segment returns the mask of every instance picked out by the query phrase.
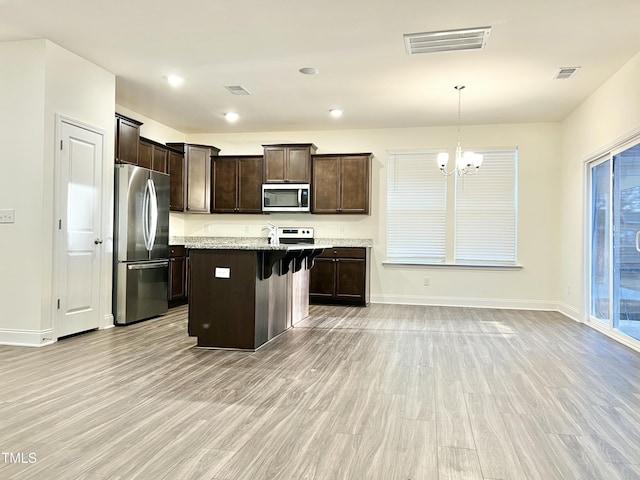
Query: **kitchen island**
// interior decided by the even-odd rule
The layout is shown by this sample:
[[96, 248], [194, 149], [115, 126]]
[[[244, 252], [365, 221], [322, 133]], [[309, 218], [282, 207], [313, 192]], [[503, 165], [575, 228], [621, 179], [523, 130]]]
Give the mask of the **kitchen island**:
[[316, 244], [274, 245], [268, 244], [265, 238], [212, 238], [189, 239], [185, 244], [190, 253], [189, 317], [188, 324], [189, 335], [197, 337], [198, 347], [248, 350], [253, 351], [308, 316], [309, 296], [309, 271], [316, 256], [332, 245]]

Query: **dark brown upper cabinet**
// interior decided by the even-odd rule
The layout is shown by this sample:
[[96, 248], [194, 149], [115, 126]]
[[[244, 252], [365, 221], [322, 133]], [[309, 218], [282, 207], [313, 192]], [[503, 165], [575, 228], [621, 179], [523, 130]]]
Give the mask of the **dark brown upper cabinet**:
[[182, 212], [185, 210], [186, 184], [184, 161], [184, 154], [177, 150], [169, 149], [168, 154], [168, 172], [170, 176], [170, 210]]
[[152, 168], [153, 158], [153, 145], [141, 137], [139, 141], [138, 152], [138, 166], [150, 169]]
[[115, 116], [115, 163], [125, 163], [138, 165], [138, 154], [140, 134], [140, 127], [142, 123], [116, 113]]
[[363, 153], [360, 154], [313, 155], [312, 213], [319, 214], [370, 214], [371, 169], [372, 153]]
[[213, 157], [212, 180], [213, 189], [211, 211], [215, 213], [261, 213], [261, 188], [263, 176], [263, 156], [219, 156]]
[[264, 183], [311, 183], [311, 156], [316, 153], [317, 147], [313, 144], [279, 144], [275, 145], [263, 145], [264, 151]]
[[220, 150], [218, 148], [211, 146], [181, 143], [167, 143], [168, 146], [182, 152], [184, 156], [183, 173], [183, 178], [179, 180], [176, 177], [176, 193], [180, 184], [183, 187], [184, 211], [190, 213], [210, 213], [211, 195], [211, 156], [217, 156]]
[[169, 149], [163, 145], [143, 137], [140, 138], [138, 157], [138, 165], [156, 171], [163, 173], [168, 173], [168, 155]]

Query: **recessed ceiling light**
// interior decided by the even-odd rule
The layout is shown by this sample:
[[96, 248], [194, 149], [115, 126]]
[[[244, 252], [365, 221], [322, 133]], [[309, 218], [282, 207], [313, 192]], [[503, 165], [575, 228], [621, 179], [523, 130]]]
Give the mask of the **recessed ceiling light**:
[[184, 81], [185, 80], [181, 77], [177, 75], [168, 75], [167, 78], [168, 83], [173, 87], [177, 87], [181, 85]]
[[343, 114], [343, 110], [339, 109], [332, 109], [329, 111], [332, 117], [337, 118], [342, 116]]
[[234, 122], [238, 120], [239, 118], [239, 114], [235, 112], [228, 112], [224, 114], [225, 117], [228, 122]]
[[315, 75], [319, 73], [319, 69], [314, 67], [304, 67], [299, 69], [299, 72], [306, 75]]

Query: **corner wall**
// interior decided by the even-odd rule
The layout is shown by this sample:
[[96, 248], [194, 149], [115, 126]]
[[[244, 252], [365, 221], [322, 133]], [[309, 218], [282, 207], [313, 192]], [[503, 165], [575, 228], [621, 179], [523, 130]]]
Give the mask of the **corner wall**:
[[60, 114], [104, 132], [104, 156], [102, 176], [102, 230], [100, 234], [105, 241], [101, 250], [100, 316], [101, 320], [100, 327], [113, 326], [111, 299], [112, 283], [112, 260], [114, 143], [115, 75], [50, 41], [46, 41], [46, 73], [44, 160], [43, 166], [44, 178], [43, 189], [45, 197], [42, 209], [44, 233], [41, 246], [41, 251], [43, 271], [41, 309], [42, 326], [47, 329], [55, 328], [52, 322], [54, 314], [53, 307], [55, 297], [53, 272], [54, 258], [54, 235], [59, 231], [55, 229], [55, 173], [54, 169], [56, 153], [56, 114]]
[[0, 209], [15, 209], [15, 222], [11, 224], [0, 224], [0, 251], [4, 252], [0, 260], [0, 340], [18, 343], [31, 341], [31, 337], [37, 339], [43, 331], [41, 304], [42, 285], [47, 272], [43, 269], [41, 254], [41, 239], [49, 235], [48, 230], [43, 224], [42, 206], [45, 200], [43, 189], [45, 182], [44, 174], [45, 100], [45, 40], [0, 43], [0, 103], [2, 107], [0, 118], [0, 143], [4, 146], [0, 159]]
[[625, 65], [566, 119], [562, 125], [562, 162], [560, 163], [562, 182], [560, 202], [561, 217], [560, 258], [560, 292], [561, 311], [577, 320], [585, 320], [588, 315], [588, 268], [585, 256], [585, 239], [587, 235], [585, 221], [587, 215], [585, 161], [605, 153], [619, 142], [640, 131], [640, 52]]
[[[3, 148], [0, 164], [4, 173], [0, 178], [0, 209], [15, 208], [15, 224], [0, 224], [0, 250], [5, 252], [1, 260], [0, 293], [0, 343], [31, 345], [43, 345], [51, 342], [53, 337], [53, 276], [55, 220], [54, 212], [55, 114], [60, 113], [105, 131], [105, 192], [112, 191], [113, 149], [113, 113], [115, 105], [115, 77], [110, 73], [46, 40], [25, 41], [0, 43], [0, 98], [3, 110], [0, 120], [0, 138]], [[107, 322], [111, 312], [110, 297], [110, 254], [105, 247], [103, 254], [103, 272], [100, 309], [102, 317]], [[103, 232], [110, 231], [111, 208], [111, 194], [103, 196]]]

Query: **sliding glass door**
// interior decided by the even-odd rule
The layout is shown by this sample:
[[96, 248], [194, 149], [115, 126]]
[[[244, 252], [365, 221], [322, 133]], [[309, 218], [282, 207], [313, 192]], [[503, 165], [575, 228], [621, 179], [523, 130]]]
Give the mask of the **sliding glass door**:
[[613, 316], [613, 327], [634, 338], [640, 339], [640, 144], [613, 156], [613, 291], [614, 295]]
[[591, 318], [636, 339], [640, 341], [640, 144], [616, 153], [609, 157], [593, 163], [590, 168], [590, 194], [591, 212], [590, 233], [591, 255], [590, 276]]
[[610, 273], [611, 267], [610, 257], [611, 215], [611, 161], [607, 160], [591, 164], [591, 293], [591, 318], [609, 324], [611, 317], [611, 277]]

